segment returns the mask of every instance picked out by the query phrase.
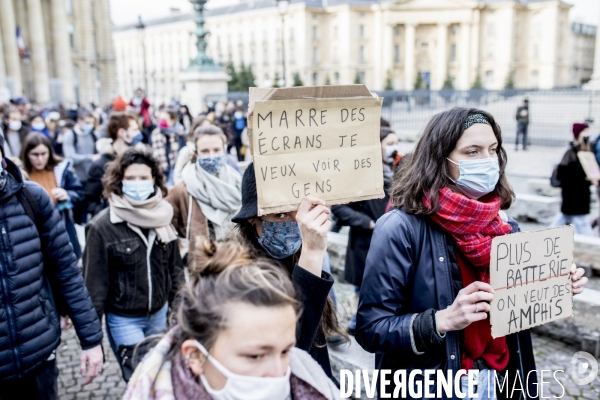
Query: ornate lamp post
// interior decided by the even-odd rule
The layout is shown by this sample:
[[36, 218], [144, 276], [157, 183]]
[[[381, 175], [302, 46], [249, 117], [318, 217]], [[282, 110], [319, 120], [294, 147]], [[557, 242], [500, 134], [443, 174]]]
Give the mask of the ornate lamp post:
[[136, 29], [138, 29], [140, 33], [140, 38], [142, 51], [143, 63], [143, 67], [144, 89], [144, 95], [148, 97], [148, 91], [147, 68], [147, 64], [146, 51], [144, 31], [146, 26], [142, 20], [141, 15], [138, 15], [138, 25], [136, 25]]
[[285, 15], [290, 2], [289, 0], [277, 0], [279, 10], [281, 17], [281, 24], [282, 28], [281, 33], [281, 42], [282, 60], [283, 82], [283, 87], [287, 87], [286, 76], [286, 72], [285, 49], [285, 39], [284, 41], [285, 33]]
[[207, 42], [205, 38], [210, 32], [204, 29], [204, 25], [205, 21], [203, 13], [204, 11], [204, 7], [208, 0], [189, 0], [192, 4], [196, 13], [195, 21], [196, 25], [196, 29], [191, 33], [194, 33], [196, 37], [196, 41], [197, 53], [196, 58], [190, 60], [190, 63], [187, 69], [189, 71], [222, 71], [222, 68], [211, 59], [206, 53]]

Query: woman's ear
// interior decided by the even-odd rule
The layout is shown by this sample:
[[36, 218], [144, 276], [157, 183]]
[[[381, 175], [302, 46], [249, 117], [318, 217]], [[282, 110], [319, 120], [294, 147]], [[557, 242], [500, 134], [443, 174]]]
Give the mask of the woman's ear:
[[193, 340], [186, 340], [182, 345], [181, 349], [182, 355], [188, 366], [194, 375], [199, 376], [203, 374], [204, 370], [204, 364], [206, 361], [206, 357], [201, 353]]

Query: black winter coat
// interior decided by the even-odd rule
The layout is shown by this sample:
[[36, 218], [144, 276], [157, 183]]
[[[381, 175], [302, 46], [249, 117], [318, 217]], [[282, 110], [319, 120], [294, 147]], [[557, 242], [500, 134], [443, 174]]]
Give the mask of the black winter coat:
[[88, 179], [85, 184], [84, 198], [87, 205], [87, 211], [91, 216], [95, 216], [108, 206], [107, 200], [102, 197], [103, 188], [102, 179], [108, 164], [116, 158], [114, 154], [102, 154], [100, 158], [92, 163], [88, 172]]
[[569, 215], [586, 215], [590, 213], [590, 187], [591, 183], [587, 178], [582, 166], [577, 156], [579, 149], [579, 144], [572, 143], [570, 148], [565, 154], [557, 170], [557, 178], [561, 181], [562, 199], [561, 213]]
[[[453, 274], [450, 260], [457, 257], [451, 253], [451, 239], [426, 218], [410, 214], [396, 209], [386, 214], [377, 221], [368, 257], [360, 295], [357, 319], [356, 340], [366, 350], [376, 354], [376, 368], [395, 370], [407, 369], [406, 377], [413, 370], [453, 370], [453, 378], [461, 367], [461, 357], [463, 344], [462, 331], [447, 332], [442, 344], [425, 351], [424, 355], [416, 355], [411, 346], [411, 320], [413, 316], [431, 315], [431, 310], [445, 309], [454, 302], [457, 279]], [[536, 370], [530, 333], [526, 330], [506, 336], [509, 353], [509, 363], [507, 368], [512, 378], [518, 370], [524, 382], [529, 371]], [[532, 373], [528, 381], [529, 393], [537, 393], [536, 373]], [[434, 394], [437, 390], [434, 384], [429, 391]], [[392, 392], [393, 388], [389, 386], [387, 392]], [[423, 379], [423, 374], [418, 374], [419, 379]]]
[[151, 243], [150, 262], [147, 264], [147, 245], [140, 235], [144, 232], [137, 233], [124, 222], [112, 223], [110, 219], [110, 209], [108, 208], [99, 213], [86, 227], [86, 245], [83, 258], [84, 278], [99, 318], [106, 312], [119, 315], [135, 317], [157, 312], [168, 302], [172, 305], [180, 285], [184, 282], [183, 267], [177, 240], [164, 244], [155, 239]]
[[[60, 343], [61, 332], [58, 315], [52, 304], [44, 274], [53, 282], [53, 291], [67, 307], [68, 313], [73, 322], [83, 349], [90, 349], [101, 343], [103, 336], [101, 326], [87, 291], [63, 222], [51, 199], [42, 187], [32, 182], [23, 182], [19, 169], [8, 159], [8, 179], [0, 194], [0, 380], [21, 378], [44, 362]], [[15, 195], [23, 186], [27, 186], [36, 200], [44, 222], [41, 235]], [[44, 266], [44, 254], [53, 264]]]
[[365, 263], [370, 246], [373, 231], [370, 227], [370, 221], [376, 222], [384, 213], [389, 201], [389, 196], [383, 197], [385, 198], [369, 200], [334, 206], [331, 209], [337, 220], [339, 225], [345, 225], [350, 226], [347, 249], [345, 260], [344, 279], [348, 282], [359, 287], [361, 286], [365, 267]]

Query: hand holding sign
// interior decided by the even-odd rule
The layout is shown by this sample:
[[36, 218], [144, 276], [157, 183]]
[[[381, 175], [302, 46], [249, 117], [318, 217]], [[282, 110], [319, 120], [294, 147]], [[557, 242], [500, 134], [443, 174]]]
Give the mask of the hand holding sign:
[[452, 305], [446, 309], [436, 312], [436, 320], [438, 331], [442, 336], [445, 332], [452, 331], [462, 330], [475, 321], [483, 320], [487, 318], [487, 314], [490, 310], [490, 306], [489, 302], [493, 300], [493, 289], [488, 283], [477, 281], [460, 290]]
[[302, 239], [302, 252], [298, 263], [301, 267], [318, 276], [321, 276], [322, 265], [324, 256], [327, 249], [327, 234], [331, 226], [328, 215], [332, 212], [325, 206], [325, 201], [312, 197], [305, 197], [301, 203], [296, 216]]

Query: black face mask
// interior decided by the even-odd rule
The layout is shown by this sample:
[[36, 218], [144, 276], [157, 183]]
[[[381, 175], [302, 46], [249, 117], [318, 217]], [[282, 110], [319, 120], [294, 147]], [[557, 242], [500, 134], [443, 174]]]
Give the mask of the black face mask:
[[585, 136], [584, 138], [583, 136], [583, 140], [584, 144], [587, 144], [589, 141], [590, 136], [589, 138], [589, 136]]

